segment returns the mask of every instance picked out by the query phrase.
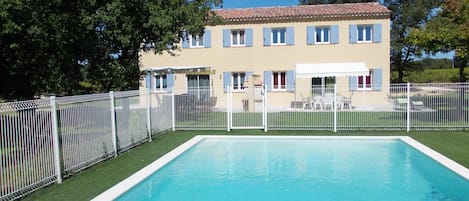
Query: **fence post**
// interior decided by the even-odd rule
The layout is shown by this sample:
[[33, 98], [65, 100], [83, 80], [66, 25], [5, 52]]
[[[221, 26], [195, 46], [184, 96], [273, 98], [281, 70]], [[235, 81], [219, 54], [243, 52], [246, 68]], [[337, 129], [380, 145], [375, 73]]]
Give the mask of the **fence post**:
[[224, 86], [226, 87], [227, 95], [227, 109], [226, 107], [227, 115], [227, 132], [230, 132], [231, 128], [231, 100], [232, 102], [231, 97], [232, 99], [231, 95], [231, 91], [229, 85], [226, 85], [228, 86]]
[[406, 131], [409, 132], [410, 130], [410, 120], [411, 116], [410, 112], [411, 108], [410, 101], [410, 84], [408, 81], [407, 86], [407, 109], [406, 107], [407, 116]]
[[337, 86], [338, 85], [334, 84], [334, 90], [333, 105], [334, 121], [334, 125], [333, 132], [337, 132], [337, 101], [336, 103], [337, 95]]
[[152, 140], [152, 135], [151, 130], [152, 132], [151, 123], [151, 92], [150, 90], [152, 89], [148, 89], [147, 92], [147, 109], [147, 126], [148, 140], [150, 143]]
[[57, 183], [61, 184], [62, 182], [62, 171], [61, 162], [62, 160], [60, 152], [60, 142], [58, 126], [58, 120], [56, 104], [56, 99], [55, 95], [50, 97], [50, 101], [52, 116], [52, 135], [54, 155], [55, 167], [55, 171], [57, 179]]
[[112, 91], [109, 92], [110, 100], [111, 108], [110, 106], [111, 112], [111, 121], [112, 139], [114, 151], [114, 157], [117, 157], [118, 152], [117, 143], [117, 139], [116, 124], [115, 103], [114, 92]]
[[173, 86], [171, 89], [171, 93], [172, 103], [171, 101], [172, 106], [171, 104], [172, 110], [172, 131], [174, 132], [176, 130], [175, 127], [175, 120], [176, 122], [175, 113], [175, 91]]
[[268, 131], [267, 118], [267, 89], [266, 85], [264, 85], [263, 88], [263, 120], [264, 128], [264, 132], [267, 132]]

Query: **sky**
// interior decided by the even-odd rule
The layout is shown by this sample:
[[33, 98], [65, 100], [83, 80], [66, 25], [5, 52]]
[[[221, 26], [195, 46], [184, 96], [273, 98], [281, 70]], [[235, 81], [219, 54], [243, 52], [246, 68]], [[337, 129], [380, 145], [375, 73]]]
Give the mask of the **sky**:
[[298, 5], [299, 0], [224, 0], [223, 3], [223, 7], [224, 9], [233, 8], [237, 8], [256, 7], [263, 7], [284, 6], [289, 6]]

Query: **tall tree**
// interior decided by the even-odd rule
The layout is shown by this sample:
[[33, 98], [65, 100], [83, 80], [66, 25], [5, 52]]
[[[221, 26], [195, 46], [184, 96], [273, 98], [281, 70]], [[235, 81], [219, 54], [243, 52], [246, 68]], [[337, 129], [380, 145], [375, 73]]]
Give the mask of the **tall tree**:
[[221, 0], [176, 0], [166, 1], [144, 0], [139, 1], [119, 0], [105, 0], [101, 1], [89, 0], [72, 2], [60, 0], [0, 0], [0, 98], [7, 99], [27, 99], [39, 94], [52, 94], [67, 95], [88, 92], [99, 92], [113, 90], [138, 89], [139, 77], [139, 52], [144, 51], [153, 51], [158, 53], [178, 49], [177, 45], [184, 32], [200, 33], [213, 16], [209, 12], [212, 5], [221, 3]]
[[440, 6], [443, 0], [384, 0], [384, 5], [392, 11], [391, 16], [392, 25], [391, 26], [391, 69], [398, 72], [398, 78], [393, 82], [403, 82], [403, 78], [406, 72], [409, 71], [418, 70], [414, 64], [415, 59], [421, 56], [422, 52], [422, 49], [409, 41], [409, 34], [411, 29], [422, 27], [432, 16], [433, 11]]
[[464, 69], [467, 65], [469, 56], [469, 0], [447, 0], [442, 6], [441, 11], [424, 26], [420, 29], [413, 29], [410, 36], [410, 41], [414, 44], [422, 47], [427, 51], [433, 53], [441, 51], [446, 52], [455, 51], [458, 63], [459, 71], [459, 82], [465, 82], [466, 78], [464, 73]]
[[347, 3], [352, 3], [369, 2], [377, 2], [377, 0], [301, 0], [298, 2], [302, 5], [311, 5], [326, 4], [330, 4]]

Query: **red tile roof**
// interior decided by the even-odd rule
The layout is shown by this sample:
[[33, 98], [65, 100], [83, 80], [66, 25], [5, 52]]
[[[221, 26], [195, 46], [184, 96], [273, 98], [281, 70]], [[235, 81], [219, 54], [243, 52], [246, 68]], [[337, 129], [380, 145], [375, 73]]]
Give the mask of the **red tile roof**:
[[222, 17], [225, 21], [230, 22], [255, 21], [276, 20], [302, 19], [321, 18], [357, 16], [389, 16], [391, 11], [378, 3], [374, 2], [372, 3], [358, 3], [336, 4], [314, 5], [305, 5], [285, 7], [274, 7], [254, 8], [232, 9], [228, 9], [214, 10], [218, 16]]

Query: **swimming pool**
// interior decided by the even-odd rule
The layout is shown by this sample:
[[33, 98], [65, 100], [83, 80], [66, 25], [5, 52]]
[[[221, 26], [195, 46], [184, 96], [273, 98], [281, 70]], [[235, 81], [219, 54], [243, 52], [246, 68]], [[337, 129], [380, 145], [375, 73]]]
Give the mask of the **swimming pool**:
[[262, 136], [197, 136], [97, 197], [94, 200], [209, 200], [378, 200], [469, 200], [469, 170], [408, 137], [296, 137]]

